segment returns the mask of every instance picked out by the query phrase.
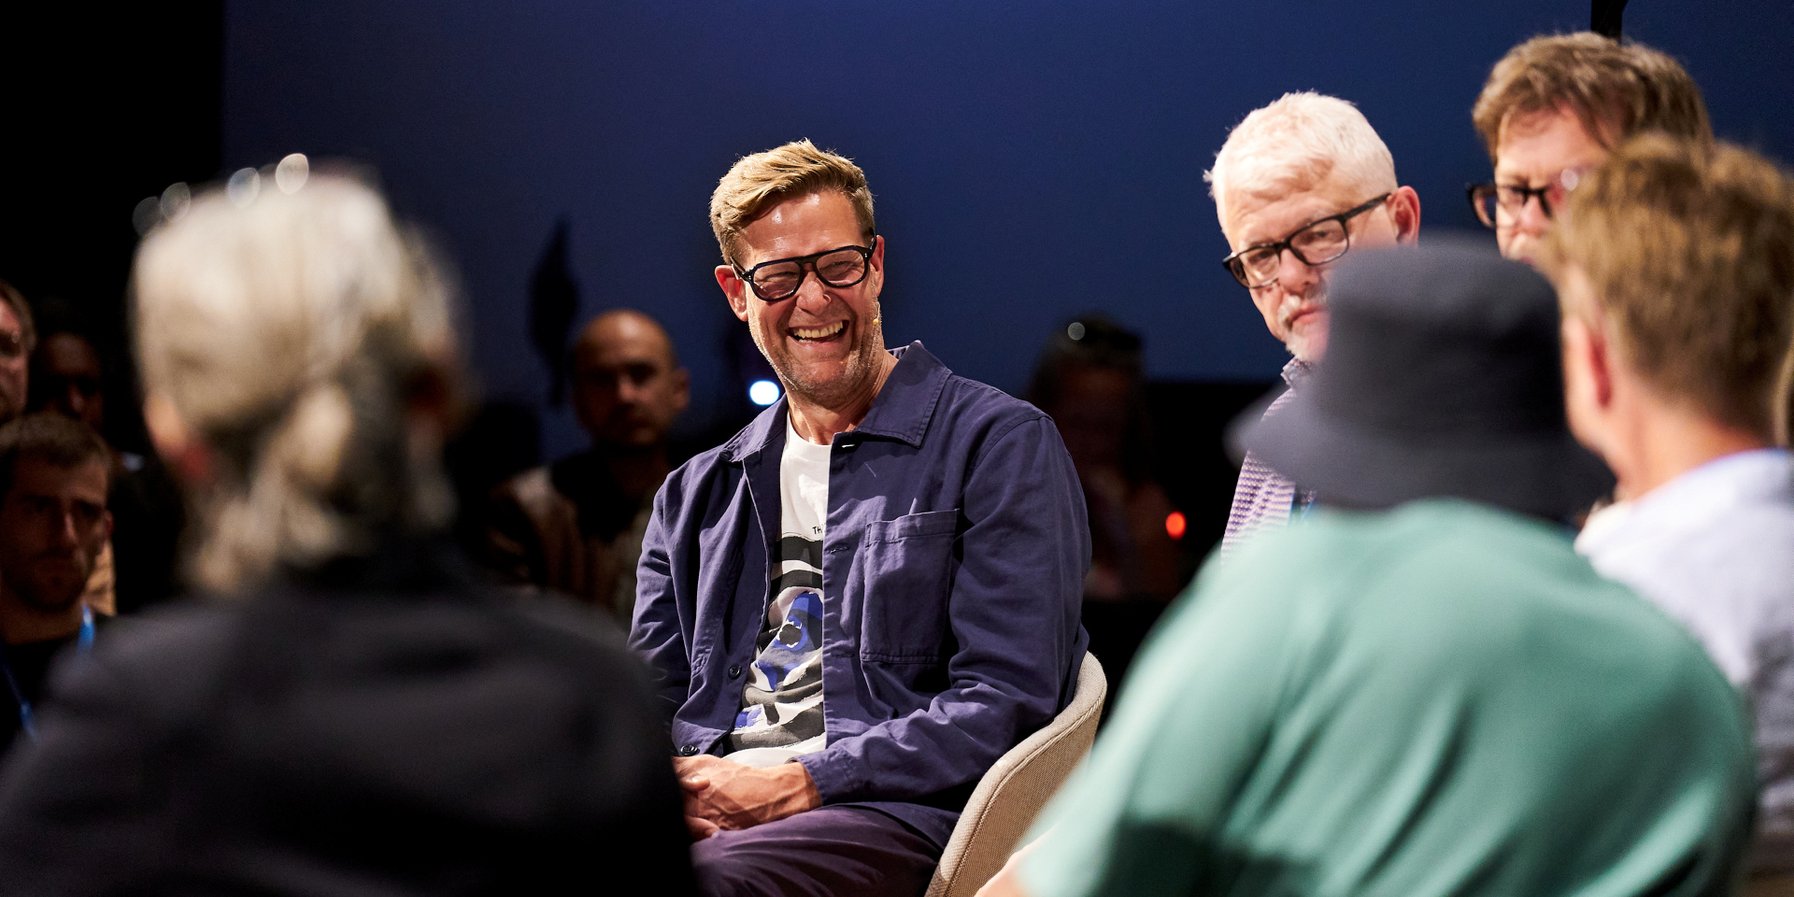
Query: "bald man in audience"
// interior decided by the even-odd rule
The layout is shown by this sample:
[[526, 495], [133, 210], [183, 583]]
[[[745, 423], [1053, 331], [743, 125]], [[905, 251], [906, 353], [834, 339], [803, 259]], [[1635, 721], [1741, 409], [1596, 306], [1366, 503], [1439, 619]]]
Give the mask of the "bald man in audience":
[[670, 337], [651, 316], [626, 308], [595, 316], [581, 331], [572, 349], [573, 403], [578, 422], [592, 440], [589, 450], [516, 476], [495, 489], [488, 512], [487, 559], [508, 580], [565, 593], [601, 609], [626, 626], [635, 601], [635, 569], [654, 494], [670, 470], [667, 433], [689, 402], [689, 374], [679, 363]]
[[1794, 330], [1794, 178], [1765, 159], [1737, 147], [1652, 134], [1625, 143], [1570, 196], [1567, 213], [1544, 243], [1539, 261], [1558, 287], [1562, 310], [1568, 417], [1575, 434], [1609, 464], [1628, 500], [1593, 514], [1576, 545], [1600, 572], [1632, 586], [1694, 632], [1722, 671], [1752, 698], [1761, 790], [1752, 867], [1760, 874], [1779, 873], [1794, 890], [1794, 455], [1773, 445], [1774, 409], [1781, 354]]

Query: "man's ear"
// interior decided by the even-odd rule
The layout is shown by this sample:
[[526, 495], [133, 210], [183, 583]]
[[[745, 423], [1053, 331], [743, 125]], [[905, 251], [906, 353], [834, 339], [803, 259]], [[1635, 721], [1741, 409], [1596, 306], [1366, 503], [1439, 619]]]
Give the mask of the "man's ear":
[[1570, 315], [1563, 320], [1562, 333], [1565, 376], [1568, 387], [1579, 393], [1571, 398], [1591, 409], [1604, 411], [1612, 406], [1614, 397], [1614, 355], [1612, 345], [1603, 326], [1580, 315]]
[[876, 298], [882, 294], [884, 262], [886, 246], [886, 238], [881, 235], [873, 235], [873, 241], [872, 252], [868, 258], [868, 262], [870, 270], [869, 277], [872, 281], [870, 288], [871, 295]]
[[741, 278], [732, 265], [723, 264], [716, 267], [714, 273], [718, 284], [724, 293], [731, 309], [738, 319], [747, 321], [747, 298], [748, 284]]
[[1417, 241], [1419, 233], [1421, 214], [1420, 200], [1417, 192], [1411, 186], [1400, 186], [1393, 194], [1390, 199], [1393, 220], [1397, 229], [1397, 242], [1401, 244], [1410, 244]]

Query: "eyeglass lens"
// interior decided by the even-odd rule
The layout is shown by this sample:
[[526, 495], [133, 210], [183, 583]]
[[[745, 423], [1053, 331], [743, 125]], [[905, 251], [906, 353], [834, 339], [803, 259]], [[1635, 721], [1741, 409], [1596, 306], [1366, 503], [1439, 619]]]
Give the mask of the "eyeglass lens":
[[[1308, 265], [1319, 265], [1335, 260], [1346, 251], [1348, 244], [1347, 228], [1341, 220], [1330, 218], [1315, 223], [1291, 235], [1287, 240], [1288, 248], [1299, 260]], [[1280, 264], [1282, 246], [1249, 250], [1238, 257], [1240, 269], [1246, 276], [1249, 286], [1260, 286], [1276, 278]]]
[[867, 273], [867, 255], [860, 247], [846, 247], [830, 251], [814, 258], [781, 260], [761, 264], [751, 270], [751, 283], [762, 298], [769, 300], [786, 297], [795, 293], [801, 285], [807, 267], [813, 269], [824, 284], [839, 288], [852, 286], [860, 282]]

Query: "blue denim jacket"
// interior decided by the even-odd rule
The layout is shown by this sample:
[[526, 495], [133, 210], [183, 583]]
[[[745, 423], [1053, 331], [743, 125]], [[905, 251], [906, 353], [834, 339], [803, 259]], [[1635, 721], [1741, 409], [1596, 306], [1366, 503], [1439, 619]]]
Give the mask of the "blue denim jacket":
[[[954, 375], [917, 342], [895, 352], [899, 361], [858, 428], [836, 435], [831, 459], [823, 569], [823, 682], [827, 747], [802, 758], [824, 802], [896, 801], [879, 807], [944, 842], [972, 785], [1004, 751], [1049, 720], [1066, 703], [1088, 640], [1079, 622], [1082, 586], [1091, 553], [1085, 508], [1073, 464], [1048, 416], [994, 388]], [[672, 716], [672, 739], [679, 754], [721, 753], [738, 710], [769, 595], [769, 547], [778, 536], [786, 406], [781, 400], [721, 447], [701, 454], [671, 474], [656, 498], [640, 561], [631, 645], [651, 664]]]

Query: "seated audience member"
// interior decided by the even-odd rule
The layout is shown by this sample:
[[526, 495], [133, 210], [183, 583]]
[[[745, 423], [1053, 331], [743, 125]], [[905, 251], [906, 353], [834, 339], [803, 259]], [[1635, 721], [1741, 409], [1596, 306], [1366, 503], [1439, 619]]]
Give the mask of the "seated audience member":
[[1733, 146], [1644, 134], [1623, 146], [1579, 186], [1539, 259], [1558, 285], [1563, 310], [1568, 412], [1575, 434], [1610, 465], [1629, 500], [1594, 514], [1576, 544], [1600, 572], [1627, 583], [1694, 632], [1723, 671], [1753, 698], [1761, 793], [1753, 867], [1794, 875], [1794, 455], [1773, 445], [1773, 405], [1783, 351], [1794, 328], [1794, 179], [1766, 160]]
[[739, 159], [712, 194], [711, 221], [724, 258], [714, 276], [782, 383], [786, 395], [721, 447], [700, 454], [671, 474], [657, 497], [644, 544], [632, 644], [659, 672], [702, 890], [712, 894], [915, 895], [923, 892], [970, 789], [997, 758], [1065, 706], [1086, 647], [1078, 604], [1091, 547], [1074, 466], [1050, 420], [1032, 406], [950, 372], [918, 343], [887, 352], [879, 316], [888, 242], [874, 227], [872, 197], [861, 169], [848, 159], [802, 140]]
[[563, 592], [599, 608], [627, 626], [635, 602], [635, 570], [654, 495], [668, 472], [667, 432], [689, 399], [689, 375], [678, 363], [670, 338], [654, 319], [634, 310], [616, 310], [596, 316], [578, 335], [571, 354], [573, 406], [580, 424], [592, 440], [588, 451], [524, 472], [497, 487], [487, 508], [486, 562], [509, 581]]
[[1753, 780], [1748, 716], [1738, 696], [1686, 632], [1577, 556], [1564, 520], [1606, 484], [1598, 464], [1575, 444], [1563, 419], [1555, 302], [1546, 282], [1529, 268], [1450, 241], [1346, 261], [1334, 276], [1331, 350], [1304, 392], [1246, 439], [1269, 462], [1317, 489], [1321, 502], [1303, 525], [1262, 536], [1229, 557], [1212, 559], [1148, 644], [1089, 760], [1043, 813], [1037, 838], [985, 891], [1046, 897], [1095, 894], [1703, 895], [1727, 892], [1749, 830]]
[[[100, 613], [131, 612], [173, 597], [177, 589], [176, 557], [184, 516], [179, 493], [159, 462], [140, 453], [122, 450], [112, 442], [110, 486], [107, 505], [114, 518], [114, 534], [106, 543], [83, 601]], [[107, 416], [107, 384], [111, 381], [101, 352], [69, 308], [54, 300], [40, 304], [37, 316], [39, 339], [31, 360], [30, 407], [82, 421], [103, 437], [110, 432]]]
[[652, 869], [655, 891], [688, 892], [690, 875], [677, 798], [645, 676], [612, 629], [569, 606], [488, 595], [445, 547], [451, 510], [438, 453], [457, 398], [449, 300], [430, 260], [395, 224], [378, 193], [347, 176], [317, 172], [300, 188], [267, 186], [247, 202], [214, 186], [198, 193], [185, 214], [149, 232], [134, 267], [136, 335], [152, 432], [194, 498], [197, 527], [194, 581], [227, 601], [148, 614], [118, 625], [80, 663], [52, 680], [58, 702], [39, 721], [38, 743], [12, 755], [0, 785], [0, 881], [19, 894], [513, 894], [606, 892], [624, 868]]
[[[1292, 93], [1249, 114], [1231, 131], [1205, 178], [1210, 184], [1220, 223], [1232, 251], [1222, 262], [1251, 297], [1272, 335], [1284, 343], [1293, 357], [1281, 373], [1288, 387], [1267, 409], [1268, 418], [1295, 397], [1327, 346], [1327, 283], [1330, 265], [1356, 246], [1380, 246], [1417, 240], [1421, 206], [1415, 189], [1398, 183], [1391, 152], [1361, 113], [1347, 101], [1310, 92]], [[1222, 551], [1231, 552], [1244, 537], [1261, 529], [1282, 527], [1313, 500], [1312, 492], [1267, 465], [1257, 454], [1245, 455], [1222, 542]]]
[[20, 734], [35, 736], [35, 723], [51, 661], [73, 646], [82, 652], [90, 649], [94, 639], [94, 614], [81, 600], [112, 526], [106, 507], [110, 452], [103, 440], [83, 423], [52, 414], [29, 414], [0, 426], [0, 634], [5, 642], [0, 661], [16, 714], [0, 730], [0, 752], [11, 746]]
[[1494, 180], [1470, 187], [1470, 200], [1482, 224], [1495, 230], [1502, 255], [1512, 259], [1532, 260], [1569, 190], [1629, 135], [1652, 129], [1704, 142], [1713, 139], [1707, 111], [1697, 84], [1676, 59], [1648, 46], [1583, 32], [1534, 37], [1514, 47], [1493, 67], [1472, 109], [1473, 122], [1494, 165]]
[[5, 281], [0, 280], [0, 425], [24, 413], [28, 396], [29, 360], [36, 344], [35, 328], [29, 304], [18, 290]]
[[1169, 517], [1178, 513], [1154, 474], [1144, 383], [1142, 343], [1139, 335], [1101, 314], [1087, 314], [1057, 329], [1040, 354], [1027, 391], [1027, 399], [1051, 417], [1072, 458], [1083, 491], [1092, 540], [1092, 562], [1084, 583], [1083, 621], [1090, 638], [1090, 651], [1100, 658], [1110, 681], [1121, 681], [1134, 652], [1167, 603], [1185, 586], [1192, 571], [1181, 543], [1167, 529]]

